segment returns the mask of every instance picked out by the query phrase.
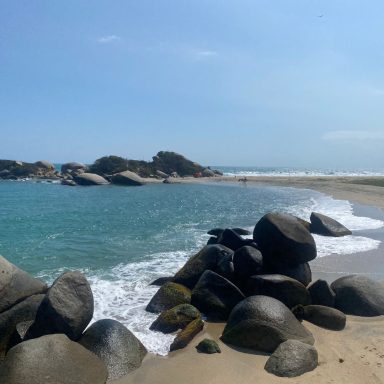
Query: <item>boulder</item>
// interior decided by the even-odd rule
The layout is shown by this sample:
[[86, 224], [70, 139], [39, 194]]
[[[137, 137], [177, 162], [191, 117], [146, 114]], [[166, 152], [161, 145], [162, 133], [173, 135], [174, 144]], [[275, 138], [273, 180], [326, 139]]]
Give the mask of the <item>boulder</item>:
[[71, 162], [63, 164], [62, 163], [61, 170], [61, 171], [64, 175], [64, 173], [68, 173], [68, 171], [79, 170], [79, 169], [84, 170], [87, 168], [84, 164], [76, 162]]
[[384, 315], [384, 286], [383, 284], [363, 276], [357, 275], [350, 275], [339, 278], [331, 284], [331, 287], [336, 294], [335, 307], [345, 313], [351, 315], [371, 317], [374, 316]]
[[311, 269], [309, 263], [298, 264], [294, 266], [284, 265], [271, 265], [267, 263], [264, 263], [264, 272], [270, 274], [278, 274], [287, 276], [296, 280], [303, 284], [304, 286], [308, 286], [312, 280], [312, 274]]
[[310, 228], [311, 232], [317, 234], [321, 235], [326, 236], [340, 237], [353, 234], [352, 232], [340, 223], [337, 221], [325, 215], [316, 212], [312, 212], [311, 217], [310, 215], [311, 224]]
[[310, 231], [311, 223], [305, 220], [298, 217], [296, 217], [296, 218], [300, 224], [301, 224], [309, 231]]
[[245, 236], [252, 235], [252, 234], [249, 230], [241, 228], [240, 228], [234, 227], [236, 228], [231, 228], [233, 231], [239, 235]]
[[104, 363], [108, 371], [108, 380], [113, 380], [121, 377], [131, 372], [140, 367], [143, 359], [147, 353], [147, 350], [137, 337], [123, 325], [116, 320], [108, 319], [103, 319], [92, 324], [84, 333], [79, 341], [81, 345], [94, 354]]
[[152, 298], [146, 307], [146, 311], [154, 313], [158, 313], [163, 311], [168, 310], [180, 304], [189, 304], [191, 301], [191, 291], [186, 287], [180, 284], [172, 282], [168, 282], [163, 285], [160, 288], [157, 292]]
[[338, 331], [344, 329], [346, 324], [346, 317], [344, 313], [334, 308], [318, 305], [312, 305], [304, 306], [300, 305], [292, 309], [292, 311], [296, 317], [300, 320], [305, 320], [314, 324], [320, 327], [332, 330]]
[[304, 263], [314, 259], [317, 254], [316, 245], [313, 237], [303, 225], [299, 223], [296, 217], [287, 214], [277, 213], [268, 213], [259, 220], [254, 229], [253, 237], [259, 247], [265, 261], [271, 264], [278, 265], [296, 265]]
[[84, 173], [74, 176], [74, 181], [79, 185], [87, 186], [96, 185], [104, 185], [109, 184], [109, 182], [101, 176], [96, 174], [90, 173]]
[[233, 230], [226, 228], [221, 234], [218, 238], [217, 243], [227, 247], [232, 250], [235, 251], [240, 248], [246, 245], [248, 245], [253, 241], [250, 239], [245, 239], [243, 238]]
[[207, 316], [208, 319], [215, 321], [225, 321], [234, 307], [245, 298], [244, 294], [233, 284], [225, 278], [212, 271], [209, 270], [205, 271], [192, 291], [191, 303], [203, 313]]
[[174, 276], [165, 276], [156, 279], [149, 284], [149, 285], [160, 286], [161, 286], [168, 282], [172, 281], [173, 277]]
[[93, 296], [90, 285], [84, 275], [77, 271], [64, 273], [56, 279], [50, 288], [38, 309], [36, 316], [35, 321], [28, 330], [25, 338], [30, 339], [39, 337], [43, 335], [58, 333], [66, 334], [71, 340], [77, 340], [81, 335], [93, 317], [94, 303]]
[[35, 319], [36, 313], [39, 306], [44, 298], [44, 294], [37, 294], [29, 297], [10, 308], [6, 311], [0, 314], [0, 359], [4, 357], [9, 348], [11, 348], [15, 343], [13, 340], [13, 334], [15, 333], [17, 325], [22, 322], [30, 321]]
[[209, 339], [203, 339], [196, 347], [197, 351], [201, 353], [211, 354], [216, 353], [221, 353], [221, 350], [217, 342], [213, 340]]
[[114, 184], [130, 186], [141, 186], [145, 184], [143, 179], [135, 173], [130, 171], [125, 171], [118, 173], [114, 174], [111, 178], [111, 182]]
[[162, 178], [166, 178], [165, 179], [169, 177], [169, 175], [159, 170], [156, 170], [156, 175]]
[[[213, 228], [206, 233], [209, 235], [219, 237], [225, 229], [221, 228]], [[232, 228], [230, 229], [239, 235], [250, 235], [253, 234], [249, 231], [245, 229], [241, 228]]]
[[214, 177], [215, 175], [215, 174], [211, 169], [207, 168], [205, 168], [204, 170], [203, 168], [202, 175], [204, 177]]
[[77, 383], [86, 384], [105, 384], [107, 379], [107, 370], [103, 362], [94, 354], [90, 352], [79, 344], [70, 340], [64, 334], [56, 334], [41, 337], [36, 339], [23, 342], [12, 348], [8, 353], [2, 365], [0, 365], [0, 383], [13, 384], [73, 384]]
[[291, 308], [299, 304], [306, 305], [310, 304], [310, 296], [308, 291], [303, 284], [293, 279], [283, 275], [275, 274], [269, 275], [257, 275], [250, 277], [247, 281], [247, 286], [246, 293], [248, 296], [257, 295], [262, 295], [272, 297], [282, 302], [289, 308]]
[[189, 304], [180, 304], [166, 311], [162, 312], [156, 320], [151, 324], [150, 329], [154, 331], [159, 331], [165, 333], [171, 333], [176, 331], [179, 329], [183, 329], [192, 321], [201, 317], [199, 310], [193, 306]]
[[215, 271], [219, 262], [226, 258], [233, 255], [233, 251], [226, 247], [221, 245], [207, 245], [196, 254], [189, 259], [186, 263], [176, 274], [172, 280], [177, 283], [182, 284], [191, 289], [193, 288], [205, 270], [211, 270]]
[[311, 303], [315, 305], [319, 305], [331, 307], [335, 307], [335, 300], [336, 296], [334, 292], [329, 285], [327, 281], [320, 279], [318, 279], [310, 285], [307, 288], [311, 296]]
[[170, 347], [170, 351], [181, 349], [187, 346], [190, 342], [199, 332], [203, 330], [204, 324], [204, 323], [201, 318], [198, 318], [189, 323], [185, 328], [178, 333], [176, 337], [172, 343]]
[[233, 254], [228, 254], [220, 260], [215, 268], [215, 272], [233, 282], [235, 278], [234, 273]]
[[270, 356], [265, 365], [265, 370], [270, 373], [280, 377], [296, 377], [313, 370], [318, 366], [318, 355], [317, 351], [314, 347], [296, 340], [288, 340], [279, 345], [272, 355]]
[[74, 180], [68, 179], [62, 179], [61, 181], [61, 185], [72, 186], [77, 186], [77, 184]]
[[243, 246], [235, 251], [233, 258], [234, 271], [237, 277], [242, 278], [246, 278], [250, 276], [262, 273], [263, 265], [263, 260], [262, 255], [260, 251], [251, 246]]
[[211, 236], [208, 240], [206, 244], [208, 245], [217, 244], [218, 238], [213, 236]]
[[34, 278], [30, 275], [5, 259], [4, 257], [0, 256], [0, 313], [5, 311], [14, 305], [20, 302], [30, 296], [38, 294], [44, 293], [48, 290], [46, 284], [39, 280]]
[[296, 318], [288, 308], [281, 302], [271, 297], [263, 296], [251, 296], [239, 303], [233, 310], [230, 315], [221, 339], [226, 343], [239, 347], [247, 348], [255, 351], [272, 352], [284, 341], [292, 339], [301, 341], [308, 344], [313, 345], [314, 339], [312, 335]]
[[55, 168], [54, 164], [53, 164], [48, 161], [45, 160], [41, 160], [34, 163], [36, 166], [45, 170], [54, 171], [55, 169]]

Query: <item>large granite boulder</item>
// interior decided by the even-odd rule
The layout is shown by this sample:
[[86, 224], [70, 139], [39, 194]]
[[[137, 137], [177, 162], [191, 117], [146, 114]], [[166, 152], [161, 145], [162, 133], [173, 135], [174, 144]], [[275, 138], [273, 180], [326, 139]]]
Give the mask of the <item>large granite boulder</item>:
[[231, 281], [235, 281], [235, 276], [233, 258], [233, 254], [228, 254], [225, 256], [220, 260], [215, 268], [215, 272]]
[[30, 296], [47, 292], [47, 288], [46, 284], [39, 280], [34, 278], [30, 275], [5, 259], [4, 257], [0, 256], [0, 313], [8, 309], [19, 302]]
[[61, 168], [61, 172], [64, 174], [69, 172], [70, 171], [76, 171], [80, 170], [85, 171], [87, 167], [83, 164], [78, 162], [70, 162], [68, 163], [62, 164]]
[[176, 331], [179, 329], [183, 329], [192, 321], [201, 317], [200, 311], [192, 305], [188, 304], [181, 304], [161, 313], [155, 321], [151, 324], [150, 329], [154, 331], [160, 331], [164, 333], [171, 333]]
[[384, 284], [375, 281], [364, 276], [356, 275], [350, 275], [348, 276], [342, 277], [334, 281], [331, 286], [336, 295], [335, 307], [345, 313], [351, 315], [371, 317], [374, 316], [384, 315]]
[[91, 320], [93, 316], [94, 304], [93, 296], [90, 285], [84, 275], [77, 271], [64, 273], [56, 279], [48, 291], [39, 308], [36, 315], [35, 321], [28, 330], [26, 335], [26, 339], [36, 338], [46, 334], [62, 333], [67, 335], [70, 339], [75, 340], [79, 339], [84, 330]]
[[319, 305], [331, 307], [335, 307], [335, 301], [336, 295], [329, 285], [327, 281], [319, 279], [314, 282], [308, 286], [308, 290], [311, 296], [311, 303], [315, 305]]
[[38, 167], [48, 171], [54, 171], [55, 169], [55, 168], [54, 164], [53, 164], [48, 161], [44, 160], [41, 160], [34, 163], [37, 167]]
[[79, 341], [80, 344], [100, 358], [106, 366], [108, 371], [108, 379], [111, 380], [119, 378], [140, 367], [143, 359], [147, 352], [147, 350], [137, 337], [123, 325], [116, 320], [108, 319], [104, 319], [96, 322], [89, 327], [84, 333]]
[[205, 271], [192, 291], [191, 303], [211, 320], [218, 321], [225, 321], [234, 307], [245, 298], [244, 294], [233, 284], [225, 278], [212, 271], [209, 270]]
[[217, 266], [219, 262], [226, 258], [233, 255], [233, 251], [225, 246], [219, 245], [208, 245], [203, 248], [196, 254], [189, 259], [186, 263], [174, 276], [173, 281], [177, 283], [182, 284], [191, 289], [193, 288], [205, 270], [211, 270], [215, 271]]
[[240, 248], [253, 242], [252, 239], [246, 239], [242, 238], [239, 234], [232, 229], [227, 228], [222, 232], [218, 238], [217, 243], [235, 251]]
[[154, 313], [164, 312], [162, 311], [168, 310], [180, 304], [189, 304], [191, 301], [191, 293], [190, 289], [180, 284], [172, 282], [168, 282], [163, 285], [160, 288], [152, 298], [146, 307], [146, 311]]
[[27, 298], [21, 302], [15, 305], [6, 311], [0, 314], [0, 359], [5, 356], [9, 348], [10, 348], [14, 345], [13, 336], [16, 330], [17, 325], [22, 322], [30, 321], [35, 320], [36, 312], [44, 297], [43, 293], [42, 294], [34, 295]]
[[186, 347], [190, 342], [198, 333], [202, 331], [204, 327], [204, 323], [201, 318], [197, 318], [191, 322], [182, 330], [176, 335], [176, 337], [172, 343], [170, 347], [170, 351], [174, 351]]
[[263, 267], [263, 260], [261, 252], [255, 248], [251, 246], [243, 246], [235, 251], [233, 258], [234, 271], [236, 276], [241, 279], [246, 278], [250, 276], [262, 273]]
[[130, 186], [141, 186], [145, 184], [144, 180], [139, 176], [135, 173], [130, 171], [126, 171], [114, 174], [111, 178], [111, 182], [114, 184]]
[[309, 263], [298, 264], [294, 266], [284, 265], [275, 265], [264, 263], [263, 265], [265, 274], [278, 274], [287, 276], [296, 280], [303, 284], [304, 286], [308, 286], [312, 280], [312, 274], [311, 269]]
[[233, 310], [230, 315], [221, 339], [226, 343], [239, 347], [247, 348], [255, 351], [272, 352], [283, 342], [290, 339], [298, 340], [311, 345], [315, 342], [312, 335], [296, 318], [288, 308], [281, 302], [271, 297], [263, 296], [251, 296], [239, 303]]
[[0, 383], [9, 384], [101, 384], [105, 384], [107, 379], [107, 370], [103, 362], [94, 354], [89, 351], [79, 344], [70, 340], [64, 334], [56, 334], [46, 336], [20, 343], [9, 351], [2, 365], [0, 365]]
[[313, 237], [307, 229], [298, 221], [296, 217], [287, 214], [277, 213], [268, 213], [259, 220], [254, 229], [253, 237], [262, 253], [264, 260], [270, 264], [279, 265], [296, 265], [304, 263], [314, 259], [317, 254], [316, 245]]
[[310, 231], [313, 233], [321, 235], [326, 236], [340, 237], [353, 234], [352, 232], [343, 225], [337, 221], [325, 215], [316, 212], [312, 212], [310, 218], [311, 222]]
[[296, 317], [300, 320], [305, 320], [314, 324], [320, 327], [336, 331], [344, 329], [346, 324], [346, 315], [342, 312], [334, 308], [318, 305], [312, 305], [304, 306], [300, 305], [292, 309], [292, 311]]
[[308, 291], [303, 284], [293, 279], [283, 275], [275, 274], [269, 275], [257, 275], [250, 277], [247, 281], [247, 288], [246, 293], [248, 296], [257, 295], [262, 295], [272, 297], [282, 302], [289, 308], [291, 308], [299, 304], [306, 305], [310, 304], [310, 296]]
[[106, 179], [99, 175], [91, 173], [82, 173], [75, 176], [74, 177], [74, 181], [79, 185], [85, 186], [98, 185], [106, 185], [110, 183], [106, 180]]
[[318, 353], [314, 347], [296, 340], [288, 340], [280, 344], [267, 361], [265, 365], [265, 370], [270, 373], [280, 377], [296, 377], [313, 370], [318, 366]]

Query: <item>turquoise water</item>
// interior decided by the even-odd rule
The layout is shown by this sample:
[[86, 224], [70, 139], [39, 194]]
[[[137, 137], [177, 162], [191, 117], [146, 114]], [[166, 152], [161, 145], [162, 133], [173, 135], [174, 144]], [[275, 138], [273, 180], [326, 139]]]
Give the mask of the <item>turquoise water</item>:
[[378, 246], [378, 241], [358, 235], [358, 231], [369, 228], [378, 228], [384, 224], [380, 221], [355, 216], [350, 202], [337, 200], [313, 191], [288, 188], [258, 187], [246, 186], [241, 183], [230, 185], [222, 183], [206, 185], [190, 184], [157, 184], [134, 188], [114, 186], [86, 187], [67, 187], [52, 183], [0, 181], [0, 253], [15, 264], [49, 283], [66, 269], [78, 269], [85, 273], [91, 284], [95, 299], [95, 319], [114, 318], [122, 322], [137, 334], [150, 351], [166, 355], [172, 336], [152, 332], [147, 329], [156, 316], [144, 312], [145, 306], [157, 289], [147, 285], [155, 278], [175, 273], [191, 255], [204, 245], [208, 238], [205, 232], [214, 227], [245, 227], [251, 229], [262, 215], [270, 211], [283, 211], [308, 219], [312, 210], [331, 215], [356, 232], [352, 236], [336, 239], [316, 237], [319, 256], [368, 250]]

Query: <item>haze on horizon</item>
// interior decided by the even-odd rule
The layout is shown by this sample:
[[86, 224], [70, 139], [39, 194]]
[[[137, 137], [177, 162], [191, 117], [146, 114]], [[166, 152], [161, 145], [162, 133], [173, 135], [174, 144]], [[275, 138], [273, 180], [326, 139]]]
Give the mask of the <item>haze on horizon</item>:
[[187, 1], [183, 0], [89, 1], [26, 1], [0, 0], [0, 158], [33, 161], [44, 159], [59, 163], [74, 160], [89, 163], [102, 156], [113, 154], [129, 158], [148, 160], [160, 150], [173, 150], [205, 165], [246, 165], [384, 169], [384, 25], [382, 21], [384, 2], [377, 0], [362, 3], [356, 0], [293, 0]]

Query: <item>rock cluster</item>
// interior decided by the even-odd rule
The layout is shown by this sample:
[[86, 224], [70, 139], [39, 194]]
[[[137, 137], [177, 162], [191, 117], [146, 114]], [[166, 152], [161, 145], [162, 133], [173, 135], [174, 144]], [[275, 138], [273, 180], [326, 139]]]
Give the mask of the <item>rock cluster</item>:
[[117, 321], [108, 319], [97, 321], [85, 331], [93, 316], [94, 303], [93, 296], [89, 283], [83, 274], [76, 271], [66, 272], [57, 278], [49, 288], [44, 283], [21, 270], [0, 256], [0, 361], [0, 383], [15, 384], [33, 384], [50, 383], [54, 384], [77, 383], [104, 384], [109, 379], [116, 379], [139, 367], [147, 351], [141, 343], [127, 328]]
[[[166, 282], [154, 297], [148, 307], [155, 301], [158, 309], [163, 305], [168, 309], [161, 313], [151, 328], [163, 332], [175, 332], [181, 328], [170, 350], [182, 347], [202, 328], [202, 318], [212, 321], [222, 321], [227, 322], [220, 340], [225, 343], [254, 352], [272, 353], [264, 369], [278, 376], [294, 377], [315, 369], [318, 363], [317, 351], [313, 346], [315, 340], [303, 324], [303, 319], [327, 330], [339, 331], [345, 328], [347, 315], [374, 316], [384, 314], [384, 286], [367, 278], [359, 276], [342, 277], [329, 285], [324, 279], [313, 282], [309, 262], [317, 256], [316, 243], [311, 233], [320, 233], [325, 236], [340, 236], [352, 233], [339, 223], [324, 215], [316, 213], [311, 214], [311, 222], [307, 222], [294, 216], [280, 213], [268, 213], [256, 223], [252, 238], [244, 238], [251, 233], [239, 228], [214, 228], [207, 233], [211, 236], [206, 246], [190, 258], [186, 263], [172, 278], [166, 277]], [[181, 291], [191, 292], [191, 296], [185, 297], [185, 304], [169, 308], [175, 296], [171, 291], [165, 294], [170, 284], [174, 284]], [[212, 353], [220, 351], [211, 341], [205, 340], [197, 346], [199, 352]]]

